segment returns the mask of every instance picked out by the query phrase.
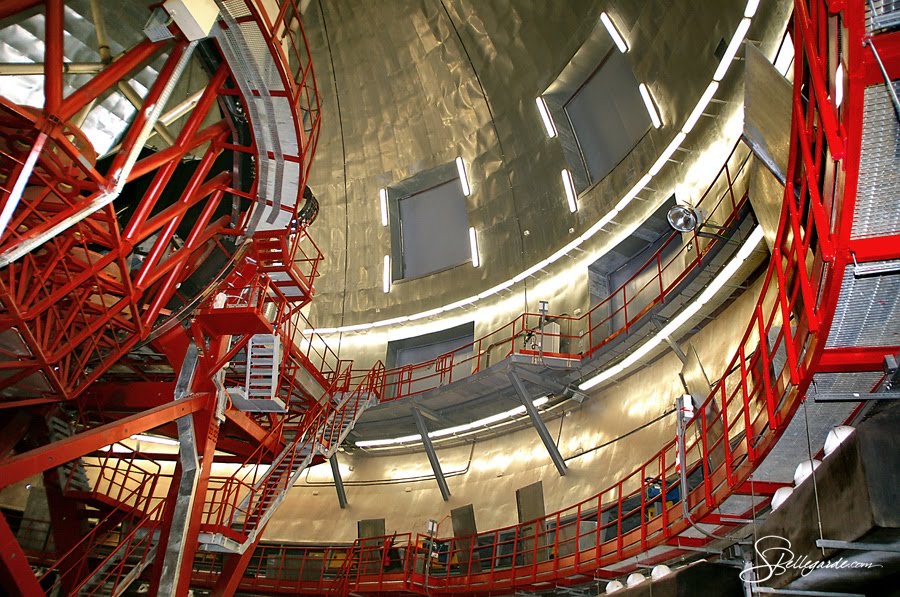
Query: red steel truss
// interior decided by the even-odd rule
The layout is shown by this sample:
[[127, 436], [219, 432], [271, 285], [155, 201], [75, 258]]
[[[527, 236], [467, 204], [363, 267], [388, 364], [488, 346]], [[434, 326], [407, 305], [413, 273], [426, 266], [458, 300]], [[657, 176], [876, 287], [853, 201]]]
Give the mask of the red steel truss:
[[[368, 594], [407, 592], [434, 594], [501, 594], [614, 576], [610, 566], [656, 547], [667, 547], [659, 562], [707, 541], [683, 536], [694, 522], [728, 526], [713, 510], [732, 494], [772, 495], [777, 486], [748, 485], [749, 476], [777, 442], [817, 372], [876, 370], [892, 348], [824, 349], [846, 265], [900, 257], [899, 243], [849, 239], [859, 168], [863, 91], [883, 77], [861, 42], [867, 38], [863, 0], [796, 0], [793, 24], [795, 59], [791, 154], [780, 225], [756, 309], [729, 367], [691, 423], [696, 432], [686, 446], [688, 487], [680, 486], [674, 438], [640, 467], [592, 497], [541, 519], [465, 537], [434, 538], [406, 533], [338, 548], [258, 545], [269, 516], [292, 484], [292, 474], [330, 454], [368, 403], [409, 396], [454, 381], [454, 354], [399, 370], [356, 371], [313, 334], [299, 309], [311, 300], [321, 254], [303, 226], [256, 234], [236, 251], [220, 283], [202, 298], [187, 330], [168, 311], [172, 298], [213, 247], [245, 235], [253, 209], [262, 209], [257, 188], [238, 188], [230, 173], [213, 171], [214, 161], [225, 149], [259, 155], [255, 142], [241, 146], [228, 120], [203, 127], [219, 99], [236, 93], [227, 62], [218, 68], [174, 145], [138, 160], [128, 180], [152, 174], [152, 182], [126, 222], [107, 204], [87, 214], [84, 210], [115, 186], [113, 177], [136, 146], [151, 103], [162, 94], [188, 44], [144, 42], [125, 52], [80, 88], [63, 98], [62, 1], [46, 1], [45, 104], [41, 111], [0, 100], [0, 212], [11, 216], [0, 236], [0, 333], [20, 338], [20, 350], [3, 349], [0, 407], [35, 405], [69, 402], [79, 410], [72, 435], [0, 461], [2, 486], [43, 473], [59, 496], [98, 511], [78, 541], [58, 536], [56, 551], [47, 550], [47, 535], [62, 522], [0, 518], [0, 584], [11, 594], [34, 595], [58, 588], [68, 594], [105, 594], [123, 589], [137, 576], [150, 580], [153, 593], [163, 584], [164, 549], [174, 528], [176, 487], [187, 472], [169, 456], [139, 452], [122, 441], [149, 429], [175, 436], [175, 420], [191, 417], [199, 460], [194, 501], [184, 520], [183, 564], [173, 580], [175, 594], [185, 594], [189, 586], [212, 588], [220, 596], [236, 592]], [[296, 203], [281, 201], [296, 215], [319, 133], [318, 94], [296, 0], [282, 0], [275, 15], [246, 0], [246, 23], [262, 31], [293, 107], [299, 151], [301, 177]], [[624, 285], [609, 306], [588, 313], [589, 347], [554, 355], [575, 359], [588, 358], [618, 334], [626, 333], [703, 261], [718, 240], [696, 239], [693, 259], [665, 259], [661, 250], [640, 270], [657, 272], [635, 295]], [[149, 59], [165, 54], [165, 64], [105, 174], [98, 171], [91, 144], [71, 121], [74, 115]], [[277, 391], [287, 414], [244, 413], [222, 405], [222, 386], [235, 386], [241, 373], [230, 364], [256, 333], [276, 335], [283, 349]], [[737, 146], [704, 196], [708, 211], [719, 214], [724, 227], [735, 223], [748, 197], [738, 189], [746, 151]], [[501, 357], [531, 351], [524, 340], [539, 316], [528, 313], [471, 347], [472, 372], [487, 366], [496, 346]], [[185, 387], [176, 386], [172, 372], [153, 373], [128, 357], [139, 344], [158, 348], [177, 375], [196, 348], [196, 371]], [[175, 203], [156, 208], [182, 157], [202, 149], [197, 169]], [[875, 36], [889, 73], [900, 76], [900, 34]], [[848, 73], [843, 106], [834, 104], [834, 73], [839, 59]], [[183, 244], [174, 242], [175, 232], [191, 207], [201, 212]], [[238, 218], [214, 217], [221, 202], [245, 198]], [[223, 553], [197, 550], [200, 542], [242, 546]], [[0, 17], [36, 6], [37, 2], [16, 2], [0, 10]], [[5, 454], [25, 436], [4, 428]], [[153, 247], [134, 268], [135, 247], [150, 239]], [[213, 474], [212, 463], [233, 463], [232, 474]], [[845, 46], [837, 47], [836, 28], [841, 27]]]

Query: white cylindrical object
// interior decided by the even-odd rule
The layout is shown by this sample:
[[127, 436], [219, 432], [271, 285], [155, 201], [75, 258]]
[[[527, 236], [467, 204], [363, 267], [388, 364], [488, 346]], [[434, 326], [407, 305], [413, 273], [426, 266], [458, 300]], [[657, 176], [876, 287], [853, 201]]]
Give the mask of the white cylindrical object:
[[651, 572], [650, 576], [653, 581], [658, 580], [662, 578], [671, 574], [672, 570], [667, 566], [662, 564], [654, 567]]
[[617, 580], [613, 580], [608, 583], [606, 587], [606, 593], [608, 594], [613, 593], [625, 588], [621, 582]]
[[829, 431], [824, 444], [824, 454], [826, 457], [833, 453], [841, 443], [855, 431], [855, 428], [850, 426], [837, 426]]
[[633, 587], [642, 583], [647, 579], [641, 574], [636, 572], [631, 574], [627, 577], [626, 584], [628, 588]]
[[794, 475], [794, 482], [795, 486], [799, 486], [803, 481], [811, 475], [813, 471], [821, 465], [821, 461], [814, 459], [812, 460], [807, 460], [802, 462], [798, 465]]
[[771, 501], [771, 506], [773, 511], [780, 507], [783, 502], [791, 495], [793, 491], [793, 487], [783, 487], [776, 490]]

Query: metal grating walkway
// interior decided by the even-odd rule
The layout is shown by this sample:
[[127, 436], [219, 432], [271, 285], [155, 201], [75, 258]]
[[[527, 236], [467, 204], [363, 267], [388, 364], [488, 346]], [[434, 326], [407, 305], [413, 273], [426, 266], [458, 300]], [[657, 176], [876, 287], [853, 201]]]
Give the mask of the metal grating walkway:
[[[866, 87], [865, 93], [859, 181], [851, 238], [856, 239], [896, 234], [900, 231], [900, 202], [896, 201], [900, 193], [900, 128], [888, 92], [883, 84]], [[900, 81], [892, 81], [895, 91], [900, 92]]]

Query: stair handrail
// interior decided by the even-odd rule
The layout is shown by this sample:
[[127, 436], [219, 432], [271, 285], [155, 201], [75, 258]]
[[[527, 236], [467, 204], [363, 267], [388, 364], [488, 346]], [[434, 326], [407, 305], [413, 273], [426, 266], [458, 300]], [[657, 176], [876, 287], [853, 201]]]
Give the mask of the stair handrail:
[[[753, 314], [723, 377], [718, 380], [688, 423], [697, 429], [696, 437], [687, 443], [684, 462], [677, 460], [676, 438], [665, 443], [660, 450], [630, 473], [590, 498], [543, 518], [490, 531], [494, 553], [501, 544], [508, 546], [512, 578], [526, 585], [534, 582], [538, 569], [546, 573], [543, 579], [586, 572], [615, 563], [667, 542], [676, 550], [680, 535], [747, 483], [750, 475], [775, 445], [802, 400], [824, 346], [821, 336], [827, 331], [843, 270], [830, 263], [836, 235], [848, 235], [853, 195], [843, 197], [843, 211], [825, 209], [833, 188], [820, 192], [822, 180], [838, 185], [837, 177], [823, 177], [822, 169], [832, 166], [831, 157], [840, 158], [846, 144], [845, 129], [833, 99], [828, 96], [827, 61], [817, 53], [828, 46], [828, 12], [825, 0], [816, 0], [811, 8], [805, 0], [795, 0], [794, 40], [795, 50], [791, 151], [782, 211], [773, 251]], [[549, 538], [549, 548], [559, 549], [559, 528], [563, 525], [574, 525], [577, 548], [573, 557], [554, 557], [538, 564], [538, 537]], [[465, 590], [470, 578], [463, 576], [453, 585], [448, 572], [447, 578], [419, 578], [418, 583], [424, 591], [439, 589]], [[859, 21], [861, 3], [839, 4], [849, 23]], [[531, 554], [533, 564], [518, 565], [515, 557]], [[687, 487], [682, 487], [680, 467], [685, 467]], [[588, 539], [593, 545], [582, 551], [579, 540]], [[496, 558], [492, 557], [491, 569], [485, 573], [492, 581]], [[853, 174], [855, 164], [844, 166]], [[686, 514], [679, 506], [687, 501]]]
[[[725, 242], [720, 235], [705, 239], [695, 229], [689, 242], [685, 242], [684, 234], [673, 230], [660, 248], [638, 268], [637, 272], [596, 305], [580, 316], [557, 314], [543, 317], [575, 330], [587, 326], [583, 335], [588, 338], [588, 346], [574, 351], [564, 351], [560, 356], [576, 360], [589, 358], [613, 339], [626, 332], [654, 306], [665, 301], [691, 271], [698, 268], [714, 249]], [[542, 314], [523, 312], [504, 325], [462, 346], [428, 361], [405, 365], [386, 370], [385, 401], [408, 398], [456, 381], [457, 371], [462, 371], [463, 377], [476, 373], [493, 364], [489, 354], [499, 346], [508, 345], [500, 357], [506, 358], [515, 353], [532, 354], [527, 346], [517, 347], [517, 340], [530, 335], [536, 336]], [[739, 139], [694, 206], [706, 210], [710, 219], [719, 218], [717, 225], [729, 231], [734, 231], [747, 211], [749, 183], [747, 179], [752, 155], [744, 141]], [[636, 292], [630, 292], [627, 287], [648, 270], [655, 270], [655, 274]], [[566, 333], [561, 330], [557, 337], [576, 343], [582, 340], [581, 333]], [[631, 305], [639, 298], [649, 303], [638, 308], [636, 312], [629, 312]], [[663, 276], [674, 267], [679, 268], [670, 280], [663, 282]], [[672, 255], [663, 258], [664, 253], [680, 243], [681, 247]], [[643, 290], [654, 286], [653, 293], [647, 300], [643, 298]], [[596, 332], [607, 326], [614, 327], [595, 340]], [[437, 365], [442, 361], [452, 363], [442, 371]], [[461, 367], [466, 363], [472, 363], [469, 371]], [[615, 324], [617, 318], [625, 319], [623, 324]]]
[[[57, 584], [66, 576], [74, 573], [77, 577], [86, 564], [87, 557], [95, 546], [102, 542], [101, 535], [105, 537], [116, 533], [119, 527], [127, 527], [130, 522], [143, 520], [156, 515], [158, 510], [165, 501], [162, 497], [154, 498], [152, 491], [145, 496], [145, 500], [148, 506], [153, 501], [157, 502], [154, 507], [145, 509], [129, 506], [128, 503], [133, 496], [136, 504], [140, 504], [142, 495], [147, 488], [141, 483], [122, 499], [118, 500], [118, 504], [72, 547], [57, 559], [55, 563], [47, 568], [39, 578], [41, 582], [55, 570], [59, 575]], [[77, 554], [83, 554], [74, 561], [74, 565], [64, 571], [59, 568], [61, 564]], [[150, 488], [155, 488], [159, 475], [154, 475], [149, 485]], [[115, 521], [121, 516], [121, 520]]]
[[[117, 552], [124, 547], [124, 551], [120, 555], [120, 560], [104, 575], [104, 579], [108, 578], [115, 570], [116, 574], [116, 584], [121, 576], [121, 572], [126, 566], [128, 557], [136, 550], [134, 546], [136, 536], [140, 530], [146, 531], [144, 549], [143, 562], [152, 546], [154, 533], [161, 524], [166, 504], [165, 500], [160, 500], [150, 512], [140, 518], [138, 522], [117, 544], [116, 548], [99, 563], [74, 589], [71, 593], [77, 595], [91, 579], [95, 573], [103, 568], [113, 557], [117, 557]], [[90, 594], [95, 594], [93, 590]], [[113, 592], [116, 590], [114, 585]]]
[[[288, 491], [293, 484], [295, 468], [305, 460], [314, 458], [317, 448], [320, 454], [327, 455], [333, 452], [337, 447], [335, 440], [340, 438], [344, 423], [354, 418], [363, 406], [361, 398], [364, 394], [367, 401], [374, 382], [378, 376], [380, 360], [372, 369], [370, 374], [348, 395], [335, 404], [331, 399], [342, 382], [343, 376], [338, 375], [322, 400], [310, 406], [299, 427], [294, 440], [285, 450], [282, 456], [272, 463], [260, 484], [254, 487], [246, 506], [243, 510], [244, 520], [241, 526], [245, 531], [250, 521], [256, 526], [276, 499], [270, 496], [278, 496]], [[299, 461], [297, 457], [300, 448], [308, 444], [313, 448]], [[268, 483], [276, 469], [282, 472], [273, 484]], [[287, 464], [283, 466], [285, 459], [289, 459]], [[235, 513], [239, 513], [239, 508], [235, 507]], [[238, 523], [232, 517], [232, 524]]]

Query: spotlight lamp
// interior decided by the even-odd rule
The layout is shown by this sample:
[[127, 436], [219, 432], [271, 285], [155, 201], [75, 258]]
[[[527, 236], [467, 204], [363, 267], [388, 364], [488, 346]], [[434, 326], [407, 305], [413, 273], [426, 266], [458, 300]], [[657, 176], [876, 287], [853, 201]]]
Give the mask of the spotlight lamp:
[[[697, 236], [712, 238], [718, 238], [730, 242], [732, 240], [720, 233], [728, 228], [726, 227], [713, 225], [704, 221], [707, 215], [704, 210], [692, 207], [688, 205], [676, 205], [670, 209], [667, 215], [667, 219], [670, 226], [676, 231], [683, 233], [697, 231]], [[702, 231], [705, 228], [711, 228], [719, 231], [719, 233], [714, 232]]]
[[667, 215], [667, 219], [670, 226], [675, 230], [683, 233], [690, 232], [697, 229], [700, 224], [700, 218], [698, 213], [694, 208], [684, 205], [676, 205], [670, 209]]

